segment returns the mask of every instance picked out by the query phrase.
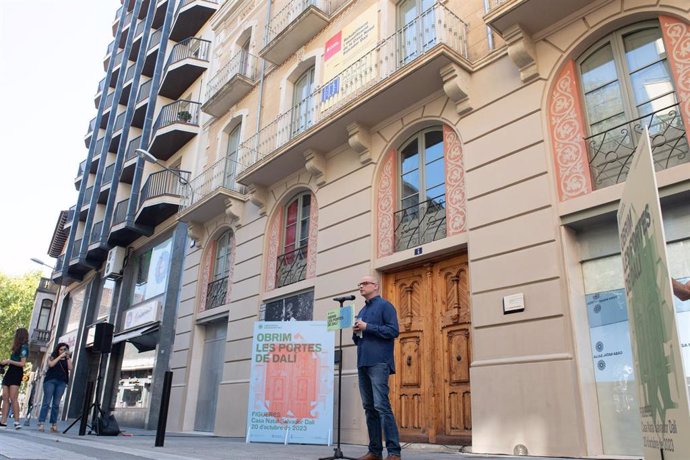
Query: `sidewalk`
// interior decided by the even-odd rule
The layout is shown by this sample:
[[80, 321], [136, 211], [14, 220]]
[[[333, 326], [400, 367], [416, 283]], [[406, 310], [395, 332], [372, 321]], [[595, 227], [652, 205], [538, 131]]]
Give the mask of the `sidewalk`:
[[[243, 438], [231, 438], [195, 433], [167, 433], [165, 440], [165, 447], [159, 448], [154, 447], [156, 432], [125, 428], [125, 435], [114, 437], [78, 436], [78, 426], [73, 427], [67, 434], [41, 433], [36, 428], [36, 423], [32, 422], [32, 427], [24, 427], [20, 430], [0, 429], [0, 459], [63, 460], [135, 460], [148, 459], [163, 460], [204, 459], [257, 460], [315, 460], [333, 455], [333, 447], [308, 445], [246, 444]], [[503, 460], [538, 458], [534, 457], [491, 456], [461, 453], [458, 446], [446, 446], [416, 444], [403, 446], [402, 458], [406, 460]], [[342, 449], [344, 455], [356, 458], [366, 453], [366, 446], [343, 444]], [[59, 427], [62, 431], [68, 426], [68, 422], [60, 422]], [[537, 457], [541, 460], [564, 460], [548, 457]]]

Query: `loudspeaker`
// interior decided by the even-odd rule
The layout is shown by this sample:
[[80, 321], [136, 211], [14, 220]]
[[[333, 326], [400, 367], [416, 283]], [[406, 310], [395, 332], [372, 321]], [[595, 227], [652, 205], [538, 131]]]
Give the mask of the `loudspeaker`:
[[95, 324], [95, 330], [93, 348], [93, 352], [98, 352], [103, 354], [110, 353], [112, 346], [112, 342], [114, 329], [114, 325], [110, 323], [104, 322]]

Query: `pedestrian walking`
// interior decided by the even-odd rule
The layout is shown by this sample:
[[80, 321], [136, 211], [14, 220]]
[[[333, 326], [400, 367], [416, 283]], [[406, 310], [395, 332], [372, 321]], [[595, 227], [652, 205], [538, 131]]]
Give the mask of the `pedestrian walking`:
[[29, 336], [27, 329], [23, 328], [18, 328], [15, 333], [11, 354], [10, 358], [0, 361], [0, 365], [6, 366], [6, 370], [2, 382], [2, 414], [0, 422], [0, 427], [6, 427], [10, 402], [12, 405], [12, 409], [15, 429], [21, 429], [20, 418], [20, 412], [18, 396], [23, 377], [23, 370], [29, 354], [28, 340]]
[[48, 368], [44, 376], [43, 391], [43, 400], [39, 415], [38, 424], [39, 431], [45, 431], [45, 421], [50, 408], [50, 416], [49, 421], [51, 425], [50, 432], [57, 432], [57, 421], [60, 403], [63, 394], [69, 382], [69, 374], [72, 368], [71, 355], [69, 347], [66, 343], [59, 343], [48, 359]]

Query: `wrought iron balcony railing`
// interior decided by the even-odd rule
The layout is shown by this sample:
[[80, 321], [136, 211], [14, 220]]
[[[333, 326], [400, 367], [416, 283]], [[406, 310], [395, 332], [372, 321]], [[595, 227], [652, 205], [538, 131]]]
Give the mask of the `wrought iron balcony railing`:
[[216, 73], [209, 81], [207, 85], [206, 96], [207, 101], [211, 98], [231, 79], [237, 75], [241, 75], [251, 80], [255, 80], [257, 65], [259, 58], [249, 53], [244, 50], [240, 50], [220, 69]]
[[658, 171], [690, 161], [688, 144], [684, 122], [680, 115], [679, 104], [674, 104], [644, 116], [631, 120], [585, 139], [588, 150], [590, 170], [593, 188], [598, 189], [625, 181], [628, 173], [633, 153], [646, 126], [649, 132], [655, 169]]
[[51, 337], [51, 331], [42, 329], [33, 329], [31, 337], [31, 343], [41, 346], [46, 345], [49, 341]]
[[446, 220], [445, 195], [440, 196], [406, 208], [396, 212], [394, 215], [395, 229], [395, 250], [400, 251], [441, 239], [446, 237]]
[[266, 43], [270, 43], [277, 35], [284, 30], [310, 6], [316, 7], [329, 16], [345, 3], [346, 0], [288, 0], [283, 8], [278, 9], [274, 15], [270, 19], [267, 29], [268, 34], [266, 38]]
[[158, 29], [150, 35], [149, 44], [148, 42], [147, 51], [149, 51], [150, 50], [159, 44], [160, 44], [161, 38], [162, 33], [160, 29]]
[[[183, 0], [180, 4], [179, 9], [181, 9], [185, 7], [187, 5], [196, 1], [197, 0]], [[220, 2], [217, 0], [204, 0], [210, 3], [213, 3], [217, 4]]]
[[306, 275], [306, 271], [308, 250], [308, 246], [304, 246], [281, 255], [277, 257], [276, 280], [276, 287], [280, 287], [295, 283], [304, 280]]
[[138, 137], [130, 141], [126, 152], [125, 159], [125, 163], [131, 160], [137, 156], [136, 151], [140, 146], [141, 142], [141, 136]]
[[121, 201], [116, 204], [115, 210], [113, 216], [113, 221], [112, 225], [115, 226], [124, 223], [126, 219], [127, 211], [129, 203], [129, 198]]
[[101, 186], [103, 187], [113, 182], [114, 173], [115, 163], [111, 163], [110, 165], [106, 166], [106, 167], [103, 174], [102, 182]]
[[184, 100], [179, 100], [170, 104], [163, 106], [154, 125], [154, 133], [160, 129], [175, 123], [183, 123], [198, 126], [200, 109], [201, 104], [197, 102]]
[[[140, 207], [146, 200], [157, 197], [166, 195], [179, 197], [189, 178], [189, 172], [180, 170], [163, 170], [157, 172], [151, 173], [148, 177], [142, 189], [140, 197]], [[180, 176], [176, 175], [175, 173], [179, 174]]]
[[224, 305], [226, 300], [228, 283], [228, 276], [209, 282], [206, 297], [205, 310], [209, 310]]
[[91, 235], [89, 242], [91, 245], [95, 242], [99, 242], [101, 238], [101, 235], [103, 227], [103, 221], [99, 221], [99, 222], [94, 223], [92, 228]]
[[177, 44], [173, 47], [167, 63], [166, 68], [178, 62], [188, 58], [196, 59], [208, 62], [209, 58], [210, 45], [210, 41], [192, 37], [190, 37]]
[[211, 194], [221, 187], [241, 193], [244, 193], [244, 187], [236, 182], [237, 163], [234, 156], [227, 156], [213, 164], [189, 182], [189, 186], [183, 188], [182, 193], [181, 211], [185, 208], [192, 206]]
[[148, 80], [146, 81], [140, 85], [139, 92], [137, 96], [137, 104], [150, 97], [150, 89], [152, 80]]
[[467, 25], [453, 13], [441, 4], [436, 3], [401, 29], [382, 41], [372, 50], [346, 68], [334, 78], [317, 89], [301, 102], [280, 115], [257, 134], [249, 138], [241, 144], [239, 161], [245, 169], [277, 150], [289, 141], [311, 127], [316, 127], [336, 111], [354, 100], [370, 87], [391, 77], [394, 73], [410, 64], [440, 45], [444, 45], [462, 56], [467, 57]]

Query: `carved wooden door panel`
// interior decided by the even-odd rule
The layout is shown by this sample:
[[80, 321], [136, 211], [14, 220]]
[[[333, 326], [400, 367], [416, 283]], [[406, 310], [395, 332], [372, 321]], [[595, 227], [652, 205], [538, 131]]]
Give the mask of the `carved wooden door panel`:
[[470, 367], [472, 349], [470, 329], [471, 323], [469, 299], [469, 286], [467, 256], [460, 256], [435, 264], [433, 279], [434, 303], [437, 309], [438, 331], [439, 342], [437, 348], [442, 359], [436, 360], [438, 380], [438, 408], [441, 415], [437, 420], [437, 441], [443, 443], [470, 443], [472, 427], [471, 416]]
[[396, 342], [395, 355], [397, 373], [391, 379], [391, 400], [400, 430], [401, 440], [408, 442], [424, 442], [450, 444], [469, 444], [471, 440], [471, 399], [469, 374], [471, 358], [469, 291], [467, 259], [464, 255], [396, 273], [386, 275], [384, 283], [384, 296], [392, 302], [397, 309], [401, 334]]
[[433, 409], [433, 393], [431, 389], [431, 375], [433, 371], [431, 360], [431, 351], [433, 347], [433, 338], [430, 330], [431, 280], [429, 269], [423, 267], [387, 276], [385, 297], [393, 303], [398, 313], [400, 332], [395, 349], [396, 374], [391, 379], [391, 400], [402, 439], [417, 442], [431, 442], [429, 428], [433, 426], [430, 422], [429, 418]]

